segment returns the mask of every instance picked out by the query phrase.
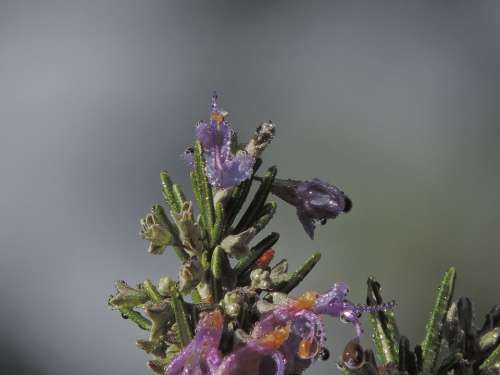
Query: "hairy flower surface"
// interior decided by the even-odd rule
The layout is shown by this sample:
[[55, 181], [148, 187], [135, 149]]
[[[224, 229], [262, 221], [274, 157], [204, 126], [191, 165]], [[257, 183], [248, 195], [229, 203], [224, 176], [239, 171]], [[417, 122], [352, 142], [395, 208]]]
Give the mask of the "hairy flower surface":
[[314, 360], [319, 357], [326, 341], [324, 325], [320, 315], [328, 315], [334, 317], [339, 317], [342, 321], [353, 324], [356, 330], [356, 341], [363, 332], [359, 319], [362, 313], [388, 310], [394, 308], [394, 303], [371, 306], [360, 304], [353, 304], [346, 299], [349, 290], [347, 284], [338, 281], [330, 290], [323, 294], [319, 294], [315, 292], [307, 292], [296, 299], [291, 300], [282, 305], [277, 305], [277, 307], [264, 315], [256, 324], [252, 332], [252, 337], [259, 337], [274, 329], [278, 326], [289, 324], [291, 328], [289, 336], [280, 349], [286, 359], [287, 373], [299, 373], [309, 367]]
[[[233, 153], [231, 149], [233, 136], [234, 133], [229, 124], [225, 119], [227, 113], [218, 107], [216, 93], [212, 98], [210, 121], [208, 122], [200, 121], [196, 126], [196, 137], [203, 147], [206, 166], [206, 174], [211, 184], [216, 187], [221, 188], [228, 188], [234, 186], [251, 177], [252, 170], [255, 160], [250, 154], [243, 150]], [[193, 163], [192, 158], [192, 152], [189, 148], [183, 155], [191, 167]]]
[[350, 323], [355, 327], [357, 336], [358, 337], [362, 335], [363, 331], [360, 320], [361, 314], [365, 312], [373, 313], [374, 312], [390, 310], [394, 308], [396, 302], [392, 302], [376, 305], [354, 304], [346, 299], [349, 289], [348, 285], [343, 282], [338, 282], [333, 285], [333, 287], [325, 293], [319, 295], [315, 302], [313, 311], [319, 314], [323, 314], [335, 317], [339, 317], [343, 322]]
[[275, 328], [261, 337], [251, 339], [240, 348], [233, 353], [228, 355], [223, 361], [216, 373], [218, 375], [251, 375], [255, 374], [276, 375], [285, 375], [286, 359], [279, 350], [283, 344], [289, 338], [290, 330], [288, 326], [284, 326]]
[[272, 188], [273, 193], [288, 203], [296, 207], [297, 211], [297, 215], [307, 234], [313, 240], [316, 222], [325, 223], [327, 219], [335, 219], [339, 214], [348, 212], [352, 206], [352, 202], [340, 189], [335, 186], [316, 178], [315, 179], [304, 181], [275, 179]]

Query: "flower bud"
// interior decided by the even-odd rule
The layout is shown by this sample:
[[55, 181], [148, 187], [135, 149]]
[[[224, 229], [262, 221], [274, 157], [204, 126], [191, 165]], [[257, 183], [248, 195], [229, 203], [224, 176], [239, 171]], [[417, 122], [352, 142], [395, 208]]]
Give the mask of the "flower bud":
[[255, 289], [269, 289], [272, 287], [272, 283], [269, 271], [258, 268], [253, 270], [250, 274], [251, 283], [251, 287]]
[[160, 278], [158, 286], [158, 290], [161, 295], [166, 297], [170, 297], [171, 296], [176, 292], [177, 288], [177, 284], [174, 280], [167, 276]]
[[117, 308], [123, 308], [127, 309], [135, 307], [143, 304], [148, 301], [148, 297], [144, 290], [140, 289], [136, 289], [131, 287], [124, 281], [115, 281], [115, 287], [118, 293], [109, 299], [109, 304]]
[[181, 265], [179, 272], [179, 290], [184, 294], [188, 293], [198, 285], [202, 278], [202, 270], [200, 262], [197, 257], [193, 257]]
[[255, 236], [256, 232], [255, 228], [251, 227], [238, 234], [234, 235], [229, 235], [222, 241], [220, 245], [228, 255], [238, 259], [243, 257], [248, 254], [249, 250], [249, 244]]
[[238, 290], [234, 290], [225, 294], [223, 300], [223, 305], [225, 313], [229, 316], [234, 318], [238, 317], [241, 311], [242, 305], [244, 301], [244, 297]]
[[259, 157], [264, 150], [271, 142], [274, 137], [275, 133], [275, 125], [270, 121], [268, 122], [264, 122], [258, 126], [252, 138], [247, 145], [245, 149], [248, 154], [254, 157]]
[[179, 233], [180, 239], [186, 251], [191, 255], [198, 255], [203, 248], [201, 237], [201, 233], [200, 229], [193, 216], [192, 202], [184, 202], [180, 213], [174, 213], [173, 215], [176, 223], [179, 229]]
[[166, 224], [163, 211], [158, 206], [154, 206], [150, 214], [149, 214], [144, 218], [140, 220], [141, 229], [140, 234], [143, 239], [150, 241], [148, 252], [155, 255], [162, 254], [166, 247], [173, 244], [173, 236]]

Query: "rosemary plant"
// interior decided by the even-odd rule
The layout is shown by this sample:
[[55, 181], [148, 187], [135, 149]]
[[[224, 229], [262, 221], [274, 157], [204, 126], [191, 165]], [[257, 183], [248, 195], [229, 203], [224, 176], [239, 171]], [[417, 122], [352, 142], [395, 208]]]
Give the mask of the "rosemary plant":
[[[196, 142], [182, 154], [188, 168], [196, 206], [186, 198], [181, 187], [173, 182], [166, 170], [160, 173], [161, 186], [166, 208], [156, 204], [141, 222], [141, 236], [149, 242], [149, 254], [159, 255], [171, 247], [180, 261], [179, 274], [175, 277], [163, 276], [156, 285], [149, 279], [133, 287], [121, 280], [115, 283], [116, 293], [108, 300], [110, 307], [148, 333], [148, 338], [137, 340], [136, 345], [152, 357], [147, 364], [154, 373], [172, 375], [301, 374], [317, 359], [329, 359], [323, 322], [323, 315], [335, 317], [352, 325], [355, 330], [354, 338], [347, 344], [337, 367], [346, 374], [415, 374], [419, 373], [450, 374], [495, 373], [500, 367], [500, 307], [493, 308], [480, 331], [473, 327], [471, 302], [464, 297], [451, 304], [456, 274], [453, 267], [445, 274], [427, 327], [424, 342], [411, 350], [407, 339], [398, 332], [393, 310], [395, 303], [382, 301], [379, 284], [372, 278], [368, 279], [367, 304], [354, 304], [347, 300], [348, 285], [338, 281], [324, 293], [310, 292], [294, 297], [288, 296], [320, 260], [320, 253], [312, 253], [295, 271], [289, 271], [287, 259], [272, 263], [276, 254], [273, 247], [279, 238], [279, 233], [270, 233], [254, 245], [253, 240], [267, 225], [275, 214], [277, 203], [268, 200], [271, 194], [296, 207], [298, 218], [308, 236], [313, 239], [316, 226], [350, 211], [353, 202], [337, 187], [318, 179], [303, 181], [277, 178], [277, 167], [272, 167], [264, 172], [260, 171], [262, 153], [274, 138], [275, 126], [272, 122], [262, 123], [247, 144], [240, 144], [226, 119], [227, 112], [219, 108], [215, 93], [211, 104], [210, 121], [196, 124]], [[359, 318], [364, 313], [369, 314], [376, 354], [361, 347], [359, 338], [364, 332]], [[256, 193], [250, 197], [251, 184], [259, 184]]]

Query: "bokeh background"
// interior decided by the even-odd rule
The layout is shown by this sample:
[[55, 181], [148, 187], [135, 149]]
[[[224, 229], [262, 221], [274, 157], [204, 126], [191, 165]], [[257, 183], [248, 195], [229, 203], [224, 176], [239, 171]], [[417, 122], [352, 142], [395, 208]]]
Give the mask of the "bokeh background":
[[[470, 295], [476, 303], [476, 313], [480, 319], [499, 298], [500, 184], [500, 3], [496, 1], [367, 1], [363, 2], [223, 1], [1, 1], [0, 6], [0, 272], [1, 372], [7, 374], [147, 374], [146, 357], [133, 343], [145, 334], [108, 309], [106, 301], [115, 279], [125, 279], [132, 283], [177, 272], [177, 260], [172, 253], [157, 258], [146, 254], [146, 243], [138, 238], [138, 219], [161, 199], [158, 171], [167, 168], [176, 180], [187, 186], [186, 169], [177, 157], [193, 138], [193, 123], [207, 117], [211, 91], [216, 89], [242, 139], [249, 137], [259, 121], [271, 119], [278, 125], [276, 139], [266, 154], [265, 165], [278, 164], [280, 177], [309, 178], [319, 176], [343, 188], [354, 200], [354, 211], [319, 229], [315, 242], [306, 238], [292, 208], [281, 203], [270, 229], [283, 234], [276, 248], [294, 267], [313, 250], [323, 250], [323, 260], [301, 288], [323, 290], [339, 279], [350, 283], [353, 301], [364, 301], [366, 276], [374, 275], [382, 282], [386, 298], [397, 298], [399, 326], [415, 343], [421, 339], [437, 283], [448, 266], [455, 265], [458, 271], [457, 295]], [[353, 335], [352, 328], [328, 319], [329, 347], [333, 353], [331, 361], [315, 364], [310, 374], [330, 374], [345, 342]]]

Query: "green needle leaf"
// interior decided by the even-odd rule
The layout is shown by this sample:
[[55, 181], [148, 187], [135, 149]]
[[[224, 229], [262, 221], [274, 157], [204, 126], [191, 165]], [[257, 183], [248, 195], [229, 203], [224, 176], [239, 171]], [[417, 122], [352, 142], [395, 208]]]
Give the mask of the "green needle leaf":
[[186, 309], [185, 303], [180, 294], [177, 292], [172, 296], [171, 300], [171, 304], [174, 314], [177, 325], [177, 328], [180, 342], [184, 348], [191, 340], [193, 336], [191, 327], [188, 318], [188, 313]]
[[[234, 188], [230, 199], [226, 207], [226, 228], [229, 229], [237, 215], [241, 209], [249, 193], [252, 183], [252, 178], [251, 178], [244, 181]], [[258, 169], [262, 163], [262, 161], [259, 157], [255, 162], [253, 169], [252, 177], [253, 177]]]
[[215, 246], [216, 243], [218, 243], [221, 237], [223, 230], [223, 205], [221, 202], [217, 202], [215, 206], [215, 220], [214, 224], [212, 228], [212, 236], [211, 234], [212, 242], [212, 246]]
[[456, 270], [452, 266], [445, 274], [438, 289], [436, 301], [432, 310], [431, 315], [426, 327], [426, 336], [422, 343], [423, 368], [426, 371], [432, 372], [434, 368], [439, 352], [441, 344], [442, 329], [446, 315], [452, 299], [456, 277]]
[[294, 289], [308, 274], [319, 261], [321, 257], [321, 253], [317, 252], [309, 257], [298, 269], [291, 274], [290, 279], [277, 288], [281, 292], [288, 293]]
[[220, 280], [228, 276], [228, 274], [232, 272], [228, 257], [225, 251], [218, 245], [214, 250], [211, 261], [211, 270], [213, 275], [215, 279]]
[[264, 206], [262, 210], [261, 215], [256, 221], [253, 225], [258, 233], [259, 232], [268, 224], [274, 215], [276, 211], [277, 207], [277, 203], [275, 202], [269, 202], [264, 205]]
[[167, 172], [162, 170], [160, 173], [160, 178], [162, 186], [162, 190], [164, 198], [171, 211], [178, 213], [181, 210], [182, 206], [178, 199], [176, 194], [174, 190], [174, 186]]
[[222, 289], [223, 279], [232, 273], [229, 261], [225, 252], [219, 245], [214, 250], [211, 260], [211, 270], [213, 277], [213, 295], [216, 302], [221, 299], [223, 294]]
[[205, 212], [205, 205], [203, 204], [201, 188], [195, 172], [190, 172], [190, 178], [192, 186], [192, 188], [200, 213], [201, 223], [204, 227], [205, 226], [204, 219], [206, 215]]
[[233, 233], [239, 233], [251, 226], [254, 221], [258, 218], [261, 211], [271, 190], [272, 184], [275, 178], [278, 169], [274, 166], [269, 168], [258, 189], [253, 199], [238, 224]]
[[204, 221], [207, 229], [212, 227], [215, 219], [215, 211], [212, 193], [212, 189], [207, 177], [205, 173], [205, 162], [203, 156], [203, 150], [200, 142], [196, 142], [194, 149], [194, 163], [196, 178], [197, 182], [199, 186], [201, 196], [201, 200], [200, 205], [203, 205], [205, 209], [205, 216]]
[[[181, 210], [186, 200], [186, 198], [181, 188], [178, 184], [173, 184], [173, 193], [176, 201], [180, 207]], [[178, 211], [179, 213], [180, 211], [180, 210]]]
[[480, 366], [480, 370], [489, 370], [494, 368], [499, 369], [500, 367], [500, 343], [495, 349], [483, 362]]
[[[398, 330], [393, 311], [381, 311], [374, 313], [370, 313], [370, 322], [372, 327], [373, 337], [376, 349], [377, 358], [380, 363], [384, 365], [393, 364], [397, 364], [398, 354], [398, 343], [400, 339]], [[380, 284], [372, 277], [370, 277], [367, 282], [367, 305], [374, 305], [381, 304], [384, 302], [380, 293]]]
[[238, 276], [242, 274], [250, 268], [264, 252], [270, 248], [278, 241], [279, 237], [279, 233], [273, 232], [262, 240], [256, 245], [251, 249], [249, 254], [238, 262], [234, 269], [234, 273]]
[[134, 310], [130, 309], [123, 308], [119, 310], [122, 315], [123, 319], [128, 319], [133, 322], [140, 328], [144, 330], [149, 331], [151, 328], [151, 321], [150, 321], [144, 317], [138, 312]]

